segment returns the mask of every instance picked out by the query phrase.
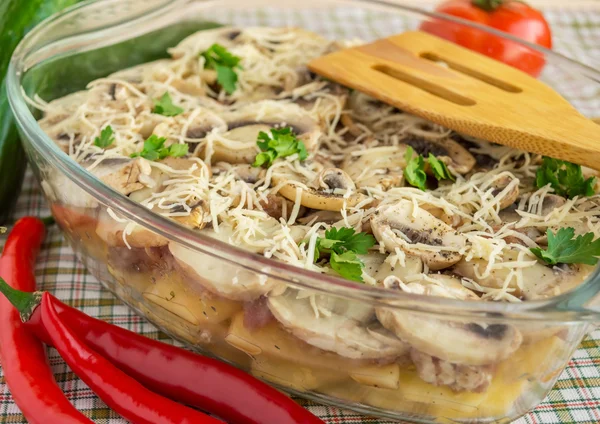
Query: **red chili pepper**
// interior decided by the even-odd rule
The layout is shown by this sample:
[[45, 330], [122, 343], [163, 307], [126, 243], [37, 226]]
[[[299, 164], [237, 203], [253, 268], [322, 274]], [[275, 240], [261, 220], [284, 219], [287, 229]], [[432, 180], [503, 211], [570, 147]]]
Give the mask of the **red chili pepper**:
[[25, 293], [14, 289], [0, 278], [0, 290], [20, 312], [22, 321], [27, 322], [32, 315], [40, 315], [36, 322], [42, 326], [55, 348], [74, 372], [110, 407], [126, 419], [135, 424], [222, 424], [220, 421], [201, 412], [173, 401], [151, 391], [116, 367], [103, 357], [83, 343], [72, 330], [62, 322], [55, 308], [55, 304], [60, 303], [57, 299], [46, 292]]
[[[3, 296], [0, 300], [0, 359], [6, 381], [15, 402], [27, 420], [33, 424], [59, 423], [63, 424], [94, 423], [74, 408], [57, 385], [48, 363], [44, 346], [22, 323], [18, 312]], [[17, 221], [6, 241], [0, 262], [0, 276], [10, 281], [13, 287], [27, 291], [35, 291], [35, 276], [33, 270], [35, 259], [45, 235], [45, 227], [43, 221], [32, 217], [26, 217]]]
[[[130, 331], [91, 317], [54, 299], [53, 305], [61, 319], [90, 347], [109, 360], [128, 375], [134, 378], [150, 389], [165, 396], [181, 402], [213, 413], [230, 423], [243, 424], [323, 424], [323, 422], [291, 399], [273, 388], [238, 369], [219, 361], [198, 355], [180, 348], [153, 340]], [[41, 314], [33, 314], [27, 324], [42, 340], [53, 345], [41, 322]]]

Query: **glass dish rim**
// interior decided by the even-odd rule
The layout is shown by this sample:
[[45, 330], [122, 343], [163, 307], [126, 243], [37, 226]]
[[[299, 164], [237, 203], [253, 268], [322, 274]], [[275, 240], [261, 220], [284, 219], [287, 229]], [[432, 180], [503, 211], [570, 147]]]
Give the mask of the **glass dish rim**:
[[[194, 250], [198, 249], [212, 257], [279, 280], [293, 286], [335, 296], [340, 296], [377, 305], [442, 316], [483, 317], [488, 321], [518, 320], [563, 322], [600, 321], [600, 310], [586, 307], [585, 302], [597, 295], [600, 290], [600, 265], [576, 288], [562, 295], [542, 300], [535, 300], [518, 303], [476, 302], [424, 296], [369, 286], [329, 275], [321, 274], [261, 256], [186, 228], [153, 212], [115, 191], [76, 163], [45, 134], [28, 108], [20, 82], [27, 69], [27, 58], [54, 45], [72, 44], [76, 41], [89, 40], [83, 47], [62, 49], [61, 54], [86, 51], [119, 41], [118, 37], [130, 39], [168, 25], [184, 18], [185, 13], [174, 10], [179, 6], [189, 4], [190, 0], [174, 0], [140, 14], [135, 19], [74, 36], [63, 38], [41, 46], [35, 44], [36, 38], [54, 24], [103, 3], [117, 3], [121, 0], [91, 0], [76, 5], [50, 17], [30, 31], [13, 52], [6, 78], [8, 99], [20, 131], [36, 151], [44, 156], [51, 165], [100, 203], [147, 229]], [[541, 47], [521, 41], [514, 37], [493, 29], [458, 18], [427, 11], [417, 7], [400, 5], [387, 0], [324, 0], [331, 4], [377, 5], [392, 11], [401, 11], [453, 22], [487, 32], [534, 49], [568, 66], [576, 67], [584, 74], [600, 82], [600, 72], [588, 66]], [[135, 29], [124, 36], [105, 37], [107, 29], [119, 34], [115, 28]], [[220, 4], [219, 0], [203, 0], [195, 3], [206, 8]], [[56, 54], [40, 59], [36, 64], [56, 56]]]

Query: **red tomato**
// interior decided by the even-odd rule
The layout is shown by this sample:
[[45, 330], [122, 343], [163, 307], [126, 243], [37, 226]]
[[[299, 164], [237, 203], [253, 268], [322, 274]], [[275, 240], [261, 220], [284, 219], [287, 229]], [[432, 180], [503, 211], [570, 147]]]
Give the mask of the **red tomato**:
[[[448, 0], [437, 6], [436, 12], [447, 14], [492, 27], [498, 30], [509, 33], [526, 41], [548, 48], [552, 48], [552, 40], [550, 27], [540, 12], [524, 3], [514, 0]], [[436, 20], [423, 22], [420, 29], [496, 59], [526, 72], [533, 76], [538, 76], [543, 68], [545, 61], [543, 55], [518, 44], [493, 35], [486, 34], [479, 30], [465, 27], [455, 23]]]

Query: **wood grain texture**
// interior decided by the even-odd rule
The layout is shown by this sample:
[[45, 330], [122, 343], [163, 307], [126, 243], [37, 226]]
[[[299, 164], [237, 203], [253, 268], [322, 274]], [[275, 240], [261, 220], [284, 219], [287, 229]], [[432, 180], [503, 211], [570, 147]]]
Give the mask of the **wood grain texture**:
[[[523, 72], [484, 56], [426, 33], [414, 31], [379, 40], [369, 44], [336, 52], [313, 60], [308, 66], [312, 71], [406, 111], [464, 134], [516, 148], [565, 160], [600, 170], [600, 127], [582, 115], [554, 90]], [[449, 64], [443, 66], [431, 60], [437, 58]]]

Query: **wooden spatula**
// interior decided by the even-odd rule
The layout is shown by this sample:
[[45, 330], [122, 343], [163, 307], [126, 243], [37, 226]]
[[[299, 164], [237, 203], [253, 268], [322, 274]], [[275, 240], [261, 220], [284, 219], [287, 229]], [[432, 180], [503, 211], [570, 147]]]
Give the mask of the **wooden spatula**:
[[523, 72], [457, 45], [423, 32], [407, 32], [368, 44], [340, 51], [315, 59], [309, 63], [310, 70], [327, 78], [365, 93], [382, 101], [461, 133], [489, 141], [583, 165], [600, 171], [600, 127], [577, 111], [573, 106], [551, 88]]

